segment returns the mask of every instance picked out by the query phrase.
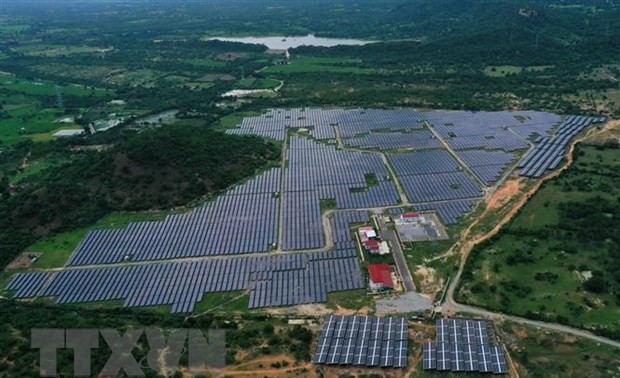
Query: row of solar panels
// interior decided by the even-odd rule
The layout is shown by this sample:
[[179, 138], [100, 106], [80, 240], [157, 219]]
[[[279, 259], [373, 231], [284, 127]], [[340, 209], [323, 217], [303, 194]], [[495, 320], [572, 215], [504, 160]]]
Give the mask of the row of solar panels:
[[353, 257], [344, 259], [320, 260], [309, 262], [308, 269], [277, 271], [273, 271], [268, 280], [262, 280], [251, 283], [251, 288], [249, 302], [249, 308], [275, 307], [324, 302], [327, 300], [327, 294], [331, 292], [345, 291], [363, 288], [364, 284], [357, 257]]
[[558, 129], [554, 138], [541, 138], [536, 147], [533, 151], [522, 159], [518, 166], [521, 170], [520, 175], [528, 177], [541, 177], [546, 171], [555, 169], [561, 162], [568, 146], [572, 139], [586, 128], [593, 123], [600, 123], [605, 122], [606, 117], [591, 117], [569, 116]]
[[[124, 300], [124, 306], [129, 307], [172, 305], [172, 312], [190, 313], [197, 302], [201, 300], [205, 293], [239, 291], [251, 287], [250, 282], [262, 282], [275, 281], [277, 295], [292, 299], [281, 303], [269, 302], [270, 306], [296, 304], [308, 295], [297, 294], [310, 292], [319, 285], [324, 286], [318, 291], [329, 292], [362, 288], [362, 275], [355, 250], [314, 253], [284, 254], [278, 255], [215, 259], [185, 262], [167, 262], [92, 268], [66, 269], [56, 272], [41, 272], [21, 273], [14, 276], [5, 289], [15, 291], [16, 298], [55, 297], [58, 304], [120, 300]], [[313, 279], [293, 280], [293, 285], [283, 284], [284, 272], [300, 272]], [[325, 297], [320, 295], [309, 299], [316, 301], [324, 301]]]
[[361, 224], [370, 222], [369, 212], [365, 211], [358, 211], [352, 210], [350, 211], [337, 212], [331, 216], [330, 221], [332, 237], [335, 244], [344, 243], [352, 240], [350, 229], [350, 224]]
[[373, 133], [364, 135], [359, 137], [344, 139], [343, 143], [348, 146], [365, 149], [369, 149], [390, 150], [412, 148], [417, 150], [434, 149], [442, 148], [440, 143], [430, 131], [425, 130], [411, 133]]
[[417, 151], [406, 153], [393, 153], [387, 155], [389, 160], [395, 171], [397, 176], [420, 175], [436, 173], [455, 172], [461, 171], [462, 168], [458, 161], [453, 158], [448, 151], [442, 149], [440, 150], [433, 150]]
[[489, 323], [483, 320], [463, 319], [441, 319], [436, 320], [436, 342], [425, 342], [423, 353], [424, 357], [423, 368], [427, 370], [435, 370], [460, 372], [464, 371], [471, 372], [489, 372], [500, 374], [507, 372], [506, 358], [503, 349], [493, 343], [489, 335]]
[[343, 316], [329, 315], [324, 321], [323, 328], [320, 335], [314, 360], [315, 364], [340, 365], [349, 365], [375, 367], [388, 367], [403, 368], [407, 366], [408, 324], [405, 318], [399, 317]]
[[450, 172], [446, 173], [441, 173], [424, 175], [406, 176], [400, 177], [401, 184], [410, 201], [414, 203], [418, 203], [453, 200], [458, 199], [468, 199], [480, 197], [484, 194], [470, 176], [463, 172]]
[[137, 261], [158, 260], [213, 255], [261, 252], [268, 251], [278, 240], [278, 214], [281, 202], [273, 194], [281, 187], [281, 169], [272, 169], [243, 184], [236, 187], [224, 195], [188, 213], [171, 215], [162, 221], [134, 222], [124, 229], [95, 230], [87, 234], [69, 260], [68, 266], [117, 263], [128, 260]]
[[475, 372], [501, 374], [508, 373], [508, 369], [505, 354], [501, 347], [494, 345], [451, 344], [450, 344], [429, 342], [424, 344], [423, 351], [423, 370], [430, 370], [459, 372]]

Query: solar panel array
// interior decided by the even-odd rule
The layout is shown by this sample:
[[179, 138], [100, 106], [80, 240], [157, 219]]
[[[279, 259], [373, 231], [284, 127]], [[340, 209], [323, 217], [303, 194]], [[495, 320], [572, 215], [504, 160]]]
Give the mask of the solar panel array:
[[280, 191], [281, 181], [281, 169], [276, 168], [270, 170], [189, 213], [169, 215], [163, 221], [133, 222], [123, 229], [94, 230], [88, 233], [68, 261], [68, 266], [117, 263], [128, 259], [135, 261], [158, 260], [213, 255], [251, 253], [268, 251], [278, 240], [278, 216], [280, 201], [273, 193]]
[[32, 272], [28, 273], [18, 274], [12, 277], [5, 289], [7, 290], [16, 291], [15, 297], [20, 298], [31, 298], [36, 297], [40, 290], [44, 286], [49, 274], [46, 272]]
[[116, 266], [66, 269], [56, 272], [33, 272], [16, 274], [9, 283], [6, 290], [14, 290], [16, 298], [55, 297], [58, 304], [124, 300], [124, 307], [172, 305], [172, 313], [190, 313], [206, 293], [237, 291], [251, 288], [249, 307], [283, 306], [303, 303], [322, 302], [326, 300], [326, 293], [365, 287], [355, 249], [319, 253], [302, 253], [222, 258], [194, 261], [161, 262], [145, 264], [131, 264]]
[[464, 151], [458, 151], [457, 154], [474, 173], [479, 179], [487, 185], [490, 185], [499, 180], [502, 174], [515, 159], [514, 153], [505, 152], [500, 150], [488, 151], [490, 150], [466, 150]]
[[483, 193], [473, 179], [463, 172], [459, 163], [445, 150], [429, 150], [404, 153], [395, 153], [386, 155], [394, 169], [409, 200], [414, 203], [419, 202], [429, 202], [480, 197]]
[[350, 138], [360, 134], [369, 133], [375, 131], [407, 131], [424, 129], [422, 121], [425, 117], [425, 113], [409, 109], [388, 110], [376, 109], [354, 109], [352, 110], [346, 110], [338, 113], [338, 117], [334, 122], [340, 130], [340, 134], [342, 138]]
[[503, 346], [494, 344], [489, 337], [487, 321], [464, 319], [438, 319], [436, 323], [437, 338], [435, 342], [428, 342], [423, 345], [423, 370], [431, 370], [461, 372], [475, 372], [501, 374], [509, 373]]
[[225, 133], [239, 135], [256, 135], [272, 139], [283, 141], [289, 128], [311, 128], [311, 134], [316, 139], [333, 139], [336, 137], [333, 125], [335, 121], [345, 110], [339, 109], [298, 109], [272, 109], [258, 116], [244, 118], [238, 128], [228, 129]]
[[404, 176], [400, 177], [401, 183], [410, 201], [414, 203], [421, 202], [443, 201], [457, 199], [468, 199], [480, 197], [484, 194], [470, 176], [463, 172], [449, 172], [445, 173], [429, 174], [424, 175]]
[[349, 146], [365, 149], [374, 149], [387, 150], [413, 148], [419, 150], [441, 148], [441, 144], [430, 131], [424, 130], [407, 133], [396, 132], [398, 133], [375, 133], [367, 134], [353, 138], [343, 139], [343, 143]]
[[356, 248], [355, 239], [352, 237], [350, 228], [351, 224], [358, 224], [369, 223], [370, 221], [369, 213], [366, 211], [357, 211], [353, 210], [349, 211], [338, 212], [332, 215], [330, 222], [333, 240], [336, 248]]
[[547, 134], [561, 120], [560, 116], [551, 113], [526, 111], [520, 112], [485, 112], [447, 111], [438, 110], [427, 113], [427, 119], [432, 126], [454, 150], [471, 149], [500, 149], [506, 151], [512, 151], [529, 148], [529, 144], [524, 140], [524, 136], [535, 132], [541, 135]]
[[[288, 166], [284, 171], [283, 205], [284, 227], [282, 246], [286, 250], [313, 249], [324, 247], [325, 242], [321, 216], [320, 200], [335, 200], [337, 209], [368, 208], [392, 205], [399, 203], [399, 195], [394, 185], [389, 179], [389, 172], [380, 157], [371, 153], [338, 150], [335, 146], [324, 144], [305, 138], [292, 135], [287, 153]], [[369, 186], [366, 180], [366, 174], [373, 174], [378, 181], [377, 185]]]
[[360, 267], [355, 249], [349, 249], [311, 254], [306, 256], [296, 257], [296, 261], [278, 266], [274, 266], [272, 257], [263, 258], [263, 270], [255, 270], [250, 278], [252, 282], [249, 303], [249, 308], [275, 307], [327, 301], [327, 293], [364, 288], [364, 284]]
[[575, 136], [593, 123], [598, 123], [606, 121], [604, 117], [598, 117], [568, 116], [555, 133], [555, 137], [544, 137], [539, 139], [535, 148], [521, 160], [518, 166], [521, 170], [520, 174], [523, 176], [536, 178], [540, 177], [548, 170], [553, 170], [559, 165], [563, 158], [567, 148], [570, 142]]
[[408, 345], [408, 323], [406, 319], [401, 317], [344, 316], [328, 315], [325, 320], [320, 334], [317, 349], [314, 360], [315, 364], [360, 366], [390, 368], [403, 368], [407, 367]]
[[448, 151], [444, 150], [430, 150], [426, 151], [417, 151], [405, 153], [393, 153], [387, 154], [389, 160], [395, 171], [398, 176], [416, 175], [449, 172], [457, 172], [462, 170], [459, 162], [452, 157]]

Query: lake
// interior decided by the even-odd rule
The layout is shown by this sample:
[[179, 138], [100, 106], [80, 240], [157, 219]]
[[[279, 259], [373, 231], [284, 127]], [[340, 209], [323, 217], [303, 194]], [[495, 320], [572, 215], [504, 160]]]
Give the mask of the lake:
[[283, 50], [289, 48], [293, 48], [301, 46], [314, 46], [331, 47], [341, 45], [362, 45], [376, 42], [376, 41], [352, 39], [327, 38], [319, 37], [310, 34], [306, 36], [296, 36], [288, 37], [282, 36], [260, 37], [215, 37], [207, 38], [207, 40], [217, 40], [229, 42], [237, 42], [255, 44], [261, 44], [266, 45], [269, 49], [278, 50]]

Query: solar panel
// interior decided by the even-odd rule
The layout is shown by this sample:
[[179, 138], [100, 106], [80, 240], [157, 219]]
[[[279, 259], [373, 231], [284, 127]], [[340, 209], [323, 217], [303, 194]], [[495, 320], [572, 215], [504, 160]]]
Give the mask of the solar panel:
[[496, 374], [505, 373], [506, 365], [506, 357], [501, 346], [491, 343], [487, 329], [488, 323], [484, 320], [458, 319], [436, 319], [436, 326], [437, 341], [425, 343], [423, 349], [423, 369], [428, 370], [434, 370], [460, 372], [464, 371], [471, 372], [495, 372]]
[[439, 343], [439, 341], [436, 345], [437, 365], [437, 370], [446, 371], [451, 370], [451, 357], [450, 355], [449, 344], [445, 343]]
[[493, 369], [491, 355], [491, 349], [489, 345], [479, 345], [478, 348], [478, 371], [483, 372], [493, 372]]
[[500, 374], [507, 373], [508, 369], [505, 356], [502, 350], [499, 346], [491, 346], [491, 355], [493, 370], [494, 374]]
[[450, 351], [450, 362], [452, 371], [465, 371], [465, 361], [464, 355], [463, 344], [459, 343], [449, 343]]
[[426, 342], [423, 347], [423, 369], [428, 370], [433, 370], [437, 369], [437, 350], [435, 342]]
[[[326, 318], [320, 335], [314, 360], [316, 364], [365, 366], [374, 367], [394, 367], [401, 368], [406, 367], [408, 358], [407, 339], [397, 340], [397, 328], [402, 325], [408, 327], [405, 318], [358, 316], [335, 316], [331, 315]], [[407, 335], [407, 328], [402, 331]]]
[[477, 371], [478, 367], [478, 356], [477, 347], [473, 344], [463, 344], [464, 360], [464, 370], [469, 371]]
[[395, 342], [394, 366], [398, 368], [403, 368], [407, 366], [408, 352], [408, 342], [405, 338], [404, 340], [399, 340]]

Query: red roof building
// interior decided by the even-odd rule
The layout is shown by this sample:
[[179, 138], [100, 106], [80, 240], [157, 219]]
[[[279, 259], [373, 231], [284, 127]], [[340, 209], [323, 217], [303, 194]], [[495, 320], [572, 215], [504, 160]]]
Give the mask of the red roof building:
[[419, 213], [415, 212], [408, 212], [410, 213], [405, 213], [400, 216], [402, 222], [411, 223], [421, 223], [425, 221], [424, 218]]
[[406, 213], [402, 214], [402, 218], [405, 219], [416, 219], [420, 218], [420, 215], [418, 213], [414, 212], [409, 212], [411, 213]]
[[370, 250], [379, 250], [380, 248], [380, 241], [378, 240], [368, 240], [364, 242], [365, 247]]
[[375, 290], [380, 289], [393, 289], [394, 285], [392, 279], [390, 266], [384, 262], [380, 264], [370, 264], [368, 268], [370, 277], [370, 285], [371, 289]]

